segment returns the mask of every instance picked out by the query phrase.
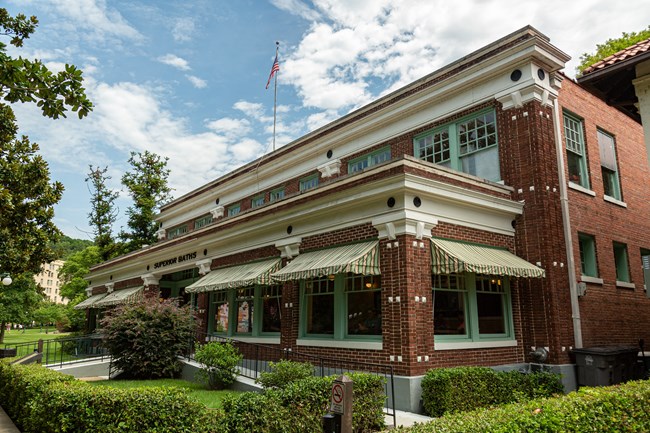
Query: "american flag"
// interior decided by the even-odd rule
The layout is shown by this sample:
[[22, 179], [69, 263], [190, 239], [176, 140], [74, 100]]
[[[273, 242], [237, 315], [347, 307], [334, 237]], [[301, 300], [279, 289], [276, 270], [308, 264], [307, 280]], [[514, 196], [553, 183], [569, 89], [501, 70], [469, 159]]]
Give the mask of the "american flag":
[[274, 62], [272, 66], [268, 80], [266, 86], [267, 90], [269, 86], [272, 79], [275, 74], [275, 73], [279, 71], [279, 68], [278, 55], [276, 50], [276, 54]]

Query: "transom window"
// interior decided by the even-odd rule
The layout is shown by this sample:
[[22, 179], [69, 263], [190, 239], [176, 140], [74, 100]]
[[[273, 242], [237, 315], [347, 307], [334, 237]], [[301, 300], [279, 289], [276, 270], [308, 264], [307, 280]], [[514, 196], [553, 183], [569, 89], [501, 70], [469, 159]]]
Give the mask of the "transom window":
[[588, 189], [590, 187], [587, 166], [587, 162], [583, 130], [583, 122], [577, 118], [565, 113], [564, 118], [565, 143], [569, 176], [569, 181]]
[[185, 224], [180, 226], [174, 227], [172, 228], [167, 231], [167, 239], [173, 239], [178, 237], [188, 232], [188, 226], [189, 225]]
[[197, 229], [201, 228], [205, 226], [206, 226], [212, 222], [212, 216], [210, 215], [206, 215], [204, 216], [196, 219], [194, 223], [194, 228]]
[[480, 113], [453, 123], [438, 127], [431, 131], [415, 137], [414, 142], [414, 154], [421, 159], [493, 181], [500, 181], [500, 176], [496, 119], [494, 111]]
[[300, 190], [301, 192], [309, 190], [317, 187], [319, 183], [319, 179], [318, 174], [314, 174], [304, 178], [300, 180]]
[[251, 206], [252, 208], [256, 208], [261, 206], [264, 205], [265, 201], [265, 199], [264, 195], [260, 195], [255, 197], [251, 200]]
[[466, 274], [432, 275], [433, 285], [432, 291], [434, 306], [434, 335], [444, 340], [464, 340], [471, 341], [512, 339], [514, 335], [512, 323], [511, 303], [508, 278], [500, 276], [465, 273]]
[[278, 188], [271, 191], [270, 194], [269, 198], [270, 202], [274, 202], [283, 199], [285, 196], [285, 190], [283, 186], [282, 188]]
[[389, 161], [391, 158], [391, 152], [390, 147], [385, 147], [369, 154], [352, 160], [348, 164], [348, 173], [350, 174], [362, 171], [367, 168], [376, 165]]
[[228, 216], [234, 216], [240, 213], [241, 209], [241, 206], [238, 202], [237, 204], [231, 205], [228, 209]]
[[622, 198], [617, 167], [615, 143], [614, 138], [610, 135], [598, 129], [597, 133], [600, 151], [601, 167], [602, 178], [603, 182], [604, 194], [617, 200], [622, 200]]

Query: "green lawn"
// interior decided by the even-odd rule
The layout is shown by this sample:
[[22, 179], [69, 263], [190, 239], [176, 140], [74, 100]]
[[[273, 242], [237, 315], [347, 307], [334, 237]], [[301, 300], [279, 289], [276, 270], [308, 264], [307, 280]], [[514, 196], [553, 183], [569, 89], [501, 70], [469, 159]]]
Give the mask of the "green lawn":
[[69, 334], [65, 333], [58, 333], [54, 327], [50, 327], [46, 335], [44, 327], [42, 331], [38, 328], [22, 330], [16, 329], [12, 329], [9, 331], [5, 331], [2, 347], [5, 345], [10, 345], [38, 341], [39, 339], [48, 340], [65, 337]]
[[102, 386], [118, 388], [153, 387], [175, 387], [187, 390], [188, 394], [209, 408], [219, 408], [224, 397], [228, 395], [241, 393], [240, 391], [224, 390], [207, 390], [204, 385], [197, 383], [179, 379], [159, 379], [157, 380], [107, 380], [87, 382], [95, 386]]

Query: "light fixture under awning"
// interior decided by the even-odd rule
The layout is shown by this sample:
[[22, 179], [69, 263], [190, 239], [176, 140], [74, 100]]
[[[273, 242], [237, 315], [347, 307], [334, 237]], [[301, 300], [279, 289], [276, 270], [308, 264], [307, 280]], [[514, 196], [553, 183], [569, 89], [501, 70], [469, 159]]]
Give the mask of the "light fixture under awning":
[[93, 306], [93, 308], [103, 308], [126, 303], [135, 303], [141, 300], [143, 295], [143, 286], [142, 286], [114, 291], [109, 294], [104, 298], [96, 302]]
[[95, 308], [94, 304], [107, 296], [107, 293], [101, 293], [103, 294], [99, 294], [91, 296], [86, 299], [73, 307], [75, 309], [81, 310], [82, 309], [86, 309]]
[[367, 275], [380, 275], [378, 241], [372, 241], [319, 250], [300, 254], [286, 266], [270, 276], [276, 282], [305, 279], [341, 273], [351, 273]]
[[245, 287], [257, 284], [271, 284], [270, 274], [281, 268], [281, 258], [274, 258], [270, 260], [266, 260], [212, 270], [205, 276], [185, 288], [185, 293], [197, 293], [221, 290], [232, 288]]
[[545, 277], [544, 270], [511, 253], [507, 249], [436, 238], [432, 238], [432, 274], [445, 274], [467, 272], [492, 275], [503, 275], [528, 278], [535, 277]]

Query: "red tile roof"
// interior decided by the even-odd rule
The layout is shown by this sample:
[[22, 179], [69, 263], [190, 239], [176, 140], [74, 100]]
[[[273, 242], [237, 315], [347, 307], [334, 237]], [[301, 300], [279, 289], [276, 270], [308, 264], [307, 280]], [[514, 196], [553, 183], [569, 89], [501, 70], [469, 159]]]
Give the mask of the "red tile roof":
[[583, 75], [585, 75], [595, 71], [600, 70], [639, 55], [650, 52], [650, 38], [639, 42], [612, 55], [611, 55], [587, 68], [583, 71]]

